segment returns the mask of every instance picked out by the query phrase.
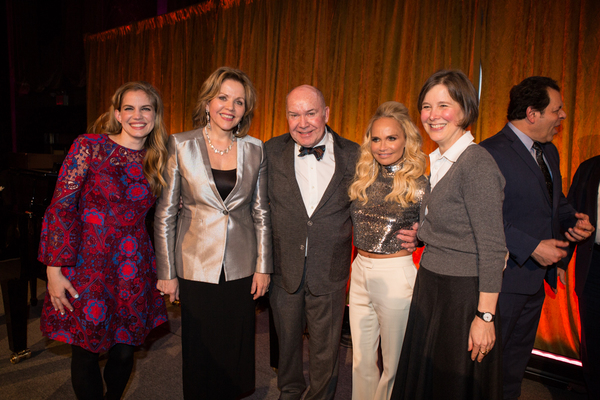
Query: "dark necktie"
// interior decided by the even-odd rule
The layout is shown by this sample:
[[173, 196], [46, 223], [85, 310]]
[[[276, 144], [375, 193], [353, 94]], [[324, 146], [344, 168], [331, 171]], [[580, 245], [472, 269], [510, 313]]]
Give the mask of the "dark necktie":
[[546, 182], [546, 186], [549, 194], [550, 199], [550, 203], [552, 206], [553, 192], [553, 184], [551, 175], [547, 165], [546, 164], [543, 157], [543, 150], [539, 142], [534, 142], [533, 147], [536, 153], [536, 159], [539, 166], [544, 176]]
[[308, 154], [313, 154], [317, 160], [318, 161], [319, 161], [323, 158], [325, 150], [325, 145], [321, 145], [310, 148], [312, 147], [307, 147], [301, 146], [300, 148], [298, 157], [303, 157]]

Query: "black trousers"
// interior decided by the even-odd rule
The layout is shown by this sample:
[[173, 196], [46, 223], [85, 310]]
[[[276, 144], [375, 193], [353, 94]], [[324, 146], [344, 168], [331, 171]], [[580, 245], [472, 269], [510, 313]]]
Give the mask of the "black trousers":
[[506, 293], [501, 292], [499, 296], [500, 321], [502, 329], [503, 363], [503, 387], [504, 399], [517, 399], [521, 394], [521, 385], [534, 345], [537, 330], [545, 297], [545, 290], [543, 282], [537, 293], [530, 295]]

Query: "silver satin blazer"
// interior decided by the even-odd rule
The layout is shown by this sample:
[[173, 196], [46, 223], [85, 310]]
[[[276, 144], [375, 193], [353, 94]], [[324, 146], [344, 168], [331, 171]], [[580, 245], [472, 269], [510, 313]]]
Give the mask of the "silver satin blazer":
[[[272, 256], [270, 211], [267, 196], [267, 162], [263, 142], [250, 136], [237, 139], [237, 178], [235, 186], [224, 202], [217, 190], [212, 174], [206, 143], [201, 128], [191, 131], [170, 135], [168, 142], [168, 158], [163, 175], [167, 183], [157, 203], [154, 224], [157, 279], [172, 279], [176, 277], [210, 283], [218, 283], [222, 267], [225, 267], [225, 277], [227, 281], [248, 277], [256, 272], [272, 273]], [[183, 204], [180, 210], [180, 196]]]

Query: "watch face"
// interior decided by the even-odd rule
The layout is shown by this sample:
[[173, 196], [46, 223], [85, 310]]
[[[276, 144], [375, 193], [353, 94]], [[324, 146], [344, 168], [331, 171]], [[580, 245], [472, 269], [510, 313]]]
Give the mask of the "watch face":
[[492, 314], [488, 312], [487, 312], [483, 314], [483, 320], [487, 322], [491, 322], [493, 317], [492, 318]]

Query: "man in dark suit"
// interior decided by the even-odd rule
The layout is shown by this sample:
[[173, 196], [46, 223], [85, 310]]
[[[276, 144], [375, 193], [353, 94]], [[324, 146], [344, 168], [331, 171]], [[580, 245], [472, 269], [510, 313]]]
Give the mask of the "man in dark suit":
[[[497, 134], [481, 143], [495, 159], [506, 180], [503, 214], [507, 246], [510, 253], [499, 298], [499, 309], [502, 332], [504, 389], [504, 399], [517, 399], [520, 395], [521, 383], [534, 343], [545, 294], [543, 282], [545, 278], [556, 291], [557, 283], [557, 265], [567, 254], [568, 241], [563, 240], [578, 241], [589, 237], [593, 229], [586, 215], [577, 213], [567, 202], [563, 194], [558, 151], [551, 141], [562, 121], [566, 117], [558, 85], [549, 77], [529, 77], [511, 89], [507, 116], [509, 123]], [[564, 269], [560, 269], [561, 279], [564, 283]]]
[[352, 226], [348, 209], [350, 204], [347, 191], [352, 180], [359, 151], [359, 145], [341, 137], [327, 126], [329, 110], [320, 91], [312, 86], [304, 85], [294, 89], [287, 95], [286, 112], [290, 132], [271, 139], [266, 143], [268, 170], [268, 187], [273, 233], [274, 268], [270, 298], [279, 344], [278, 386], [281, 391], [281, 399], [300, 399], [306, 387], [303, 371], [302, 352], [304, 327], [308, 325], [310, 358], [309, 362], [310, 388], [305, 399], [333, 399], [337, 382], [338, 368], [338, 351], [351, 258]]
[[[591, 222], [596, 229], [596, 233], [589, 238], [577, 244], [575, 267], [575, 291], [579, 300], [579, 310], [581, 326], [581, 335], [580, 352], [589, 399], [600, 399], [600, 233], [598, 229], [598, 224], [600, 201], [600, 156], [596, 156], [582, 163], [576, 172], [567, 198], [570, 204], [576, 209], [588, 214]], [[571, 253], [575, 246], [570, 245]]]

